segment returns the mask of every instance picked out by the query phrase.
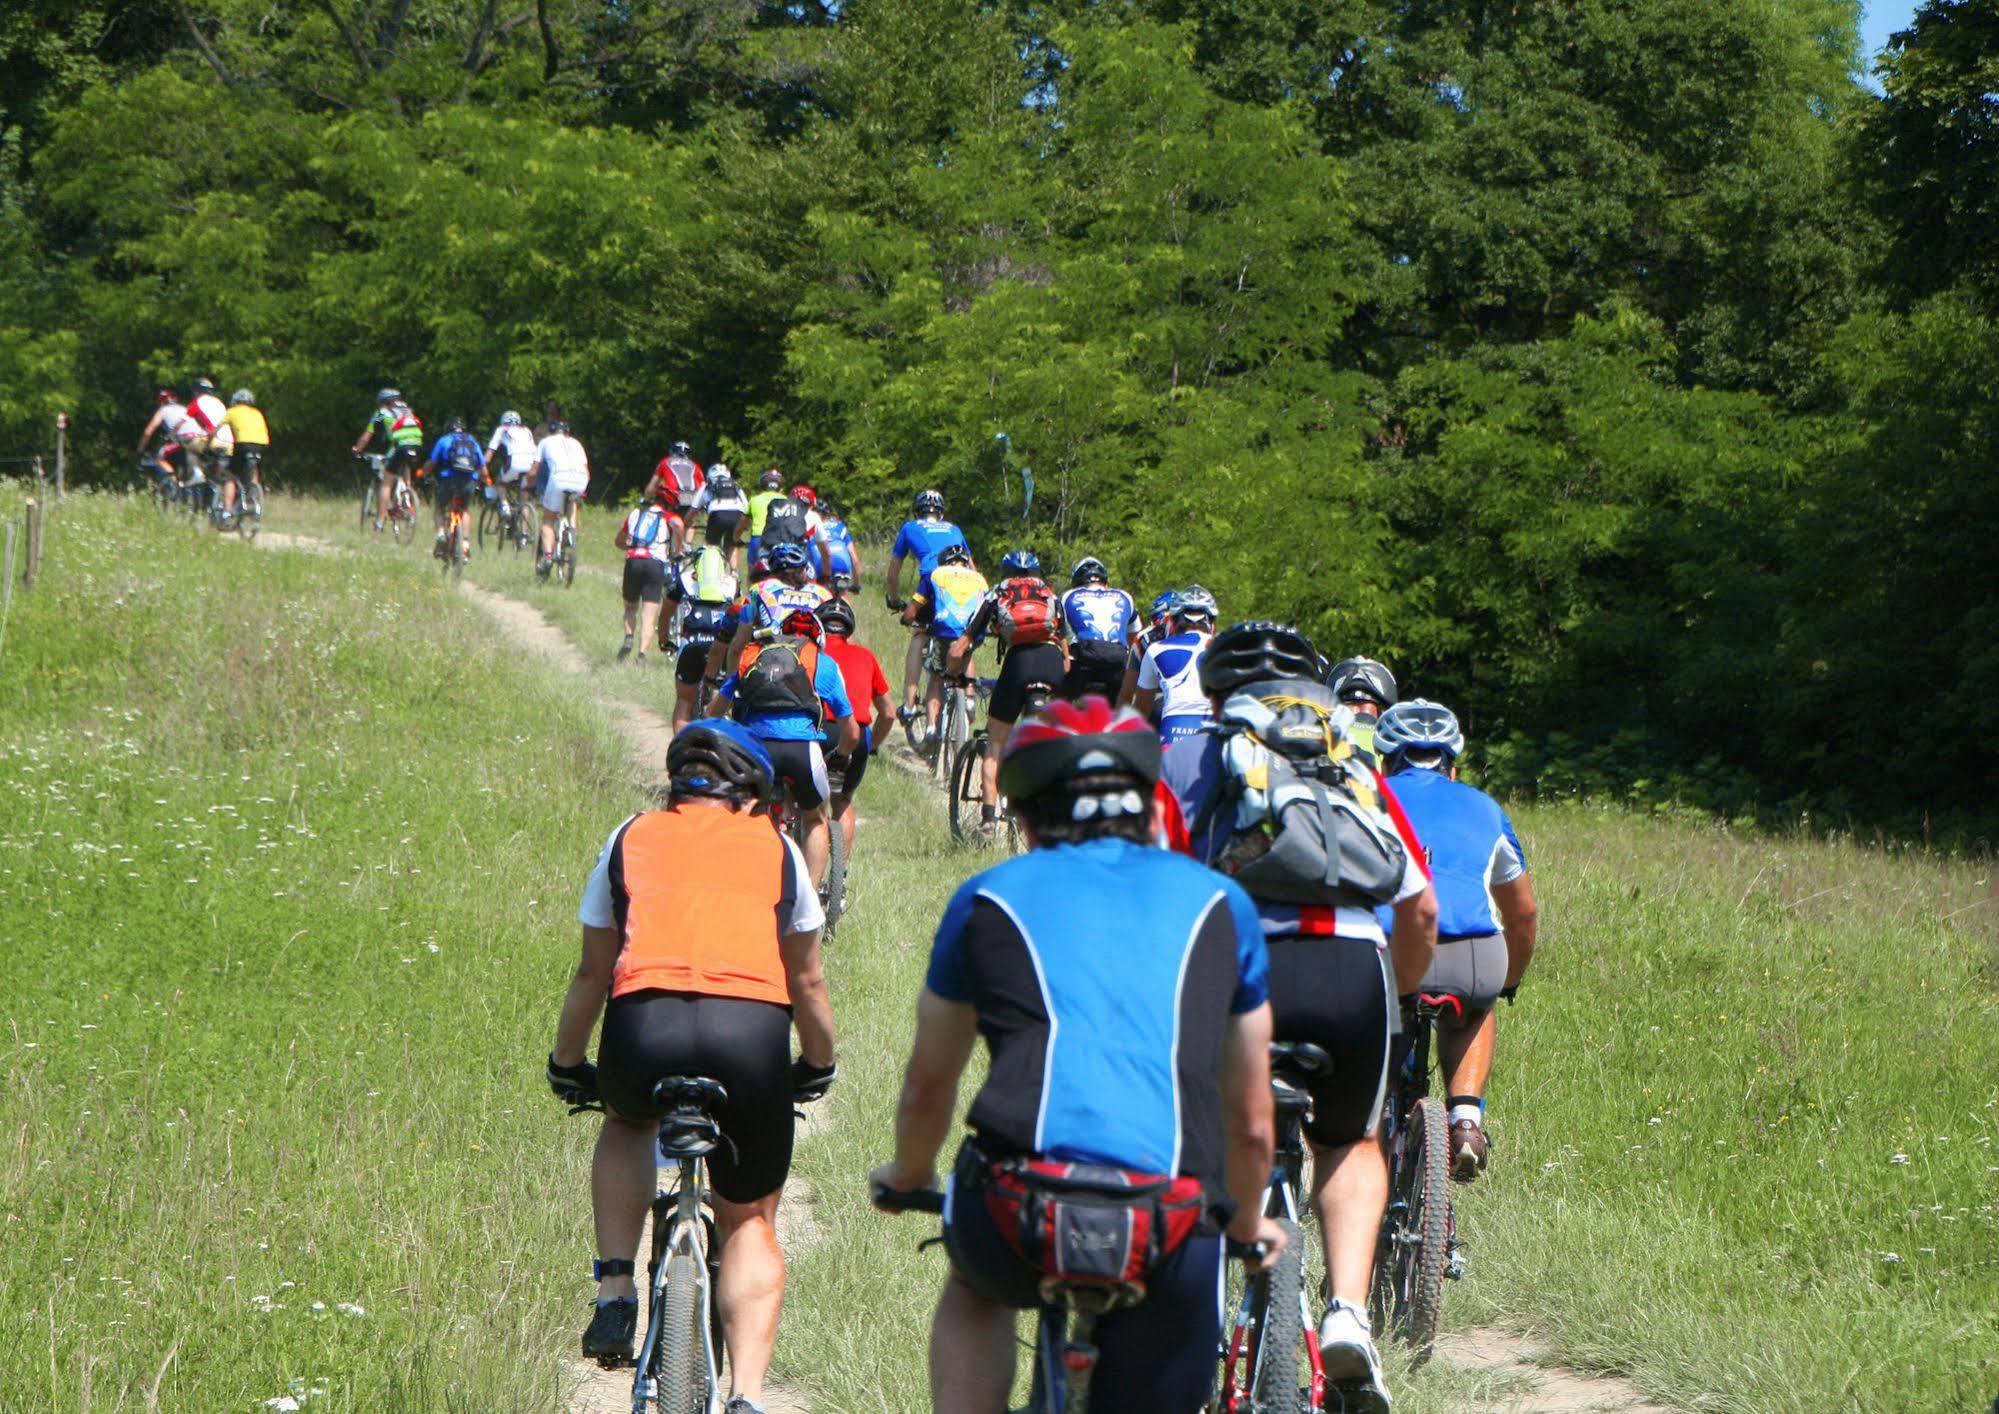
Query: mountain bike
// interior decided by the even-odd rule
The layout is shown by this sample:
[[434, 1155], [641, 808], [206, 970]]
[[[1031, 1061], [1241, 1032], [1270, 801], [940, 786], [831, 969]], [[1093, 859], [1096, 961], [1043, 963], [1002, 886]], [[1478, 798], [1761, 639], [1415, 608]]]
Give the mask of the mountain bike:
[[[1008, 801], [1001, 797], [996, 825], [989, 841], [982, 829], [984, 798], [984, 766], [991, 749], [989, 724], [976, 730], [956, 760], [949, 803], [950, 826], [954, 840], [961, 846], [986, 842], [1004, 845], [1010, 854], [1018, 854], [1021, 846], [1018, 826]], [[1035, 681], [1026, 687], [1022, 716], [1045, 706], [1057, 690], [1054, 685]], [[980, 678], [977, 693], [988, 698], [997, 679]]]
[[1283, 1228], [1288, 1242], [1271, 1271], [1247, 1276], [1231, 1296], [1220, 1392], [1210, 1406], [1214, 1414], [1294, 1414], [1331, 1409], [1361, 1410], [1375, 1405], [1370, 1391], [1364, 1406], [1357, 1391], [1342, 1389], [1329, 1395], [1303, 1279], [1302, 1196], [1304, 1189], [1304, 1128], [1310, 1108], [1309, 1084], [1332, 1069], [1327, 1052], [1309, 1043], [1279, 1042], [1270, 1046], [1273, 1097], [1277, 1126], [1275, 1159], [1263, 1211]]
[[[940, 779], [947, 793], [955, 789], [954, 771], [960, 755], [970, 743], [979, 685], [967, 676], [945, 675], [943, 681], [938, 721], [934, 732], [926, 728], [918, 752], [927, 758], [932, 773]], [[947, 644], [933, 641], [925, 656], [925, 671], [946, 674]]]
[[1430, 1049], [1437, 1016], [1447, 1012], [1462, 1019], [1463, 1003], [1455, 996], [1425, 993], [1403, 1012], [1404, 1027], [1411, 1039], [1385, 1122], [1384, 1138], [1390, 1167], [1390, 1195], [1377, 1244], [1368, 1308], [1375, 1327], [1412, 1348], [1419, 1363], [1430, 1355], [1438, 1331], [1444, 1280], [1462, 1278], [1466, 1258], [1457, 1241], [1451, 1191], [1448, 1119], [1442, 1102], [1429, 1094]]
[[565, 492], [563, 496], [563, 509], [556, 526], [555, 542], [551, 558], [552, 572], [561, 576], [566, 587], [573, 586], [577, 567], [577, 539], [573, 522], [582, 493]]
[[443, 574], [454, 582], [462, 580], [464, 567], [469, 557], [469, 538], [466, 490], [453, 488], [446, 514], [446, 532], [440, 556]]
[[395, 493], [384, 512], [381, 503], [385, 467], [389, 459], [386, 453], [369, 453], [354, 458], [370, 468], [359, 514], [360, 527], [364, 530], [386, 528], [398, 545], [410, 542], [414, 537], [417, 501], [407, 476], [399, 477]]
[[[244, 541], [253, 541], [261, 527], [262, 505], [261, 487], [255, 482], [243, 479], [235, 470], [231, 458], [218, 456], [215, 463], [217, 472], [208, 509], [210, 524], [220, 533], [235, 529]], [[234, 510], [225, 510], [226, 492], [232, 485], [236, 491]], [[254, 469], [255, 457], [250, 457], [250, 463]]]
[[[826, 870], [817, 890], [825, 917], [821, 933], [821, 945], [830, 945], [836, 929], [846, 888], [847, 867], [844, 835], [832, 820], [827, 809], [828, 850]], [[804, 813], [797, 806], [788, 781], [779, 780], [778, 797], [771, 811], [779, 828], [791, 837], [801, 854], [805, 854], [808, 831]]]
[[477, 524], [478, 543], [483, 553], [491, 539], [495, 550], [502, 545], [511, 545], [518, 553], [534, 542], [535, 534], [531, 515], [524, 496], [509, 495], [510, 488], [503, 484], [496, 488], [496, 495], [483, 500]]

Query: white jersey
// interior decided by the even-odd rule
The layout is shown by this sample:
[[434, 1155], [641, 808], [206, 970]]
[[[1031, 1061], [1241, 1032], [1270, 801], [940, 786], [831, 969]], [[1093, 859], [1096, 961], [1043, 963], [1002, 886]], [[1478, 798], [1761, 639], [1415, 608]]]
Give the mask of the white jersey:
[[587, 490], [590, 474], [586, 453], [578, 439], [564, 433], [554, 433], [542, 440], [535, 453], [535, 463], [548, 466], [551, 488], [567, 493], [580, 493]]
[[504, 449], [507, 463], [499, 479], [510, 484], [523, 476], [534, 463], [537, 445], [531, 429], [522, 424], [496, 426], [488, 443], [489, 454]]
[[1162, 719], [1183, 716], [1207, 716], [1209, 704], [1199, 680], [1199, 664], [1211, 636], [1204, 632], [1187, 631], [1175, 634], [1147, 648], [1140, 663], [1136, 685], [1139, 689], [1160, 694], [1160, 714]]
[[176, 439], [183, 443], [194, 439], [212, 436], [214, 429], [224, 425], [226, 410], [220, 400], [212, 394], [200, 394], [182, 411], [183, 415], [173, 429]]
[[672, 558], [672, 542], [667, 517], [656, 503], [647, 502], [632, 510], [625, 519], [624, 530], [628, 547], [625, 552], [627, 559], [645, 559], [668, 561]]
[[711, 484], [705, 484], [697, 494], [693, 503], [695, 509], [711, 511], [747, 513], [749, 509], [747, 496], [739, 485], [732, 486], [731, 490], [725, 494], [717, 494]]

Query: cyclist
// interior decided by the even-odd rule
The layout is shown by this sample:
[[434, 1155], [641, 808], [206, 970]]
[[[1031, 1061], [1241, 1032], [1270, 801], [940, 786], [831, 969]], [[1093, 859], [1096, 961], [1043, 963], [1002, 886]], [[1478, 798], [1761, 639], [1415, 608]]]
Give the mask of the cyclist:
[[730, 611], [737, 595], [737, 579], [722, 551], [710, 543], [686, 557], [668, 578], [668, 592], [677, 605], [677, 622], [662, 613], [660, 625], [661, 651], [675, 651], [667, 635], [676, 626], [680, 644], [675, 657], [676, 696], [672, 724], [676, 733], [697, 715], [699, 691], [709, 668], [709, 656], [718, 642], [727, 640], [735, 625]]
[[807, 556], [809, 578], [822, 582], [828, 576], [824, 548], [817, 540], [816, 515], [808, 501], [794, 494], [777, 496], [765, 502], [762, 522], [757, 541], [761, 553], [768, 558], [781, 546], [796, 546]]
[[749, 529], [748, 556], [752, 564], [761, 557], [761, 540], [768, 511], [772, 503], [785, 497], [783, 472], [771, 467], [759, 476], [758, 490], [748, 496]]
[[644, 502], [652, 502], [657, 491], [663, 487], [669, 491], [668, 504], [678, 509], [684, 519], [692, 512], [705, 481], [703, 467], [693, 458], [690, 445], [684, 441], [676, 441], [671, 444], [668, 454], [656, 466], [643, 498]]
[[236, 477], [222, 477], [224, 516], [233, 516], [238, 498], [238, 481], [242, 483], [242, 495], [250, 497], [249, 486], [255, 486], [260, 494], [254, 499], [261, 500], [261, 462], [269, 453], [269, 432], [265, 416], [257, 407], [251, 390], [239, 388], [233, 392], [222, 424], [229, 429], [233, 447], [229, 463], [218, 467], [224, 474], [235, 468]]
[[380, 435], [386, 456], [378, 478], [375, 527], [379, 532], [384, 526], [384, 520], [401, 486], [404, 467], [414, 470], [423, 458], [423, 430], [421, 422], [396, 389], [385, 387], [378, 392], [376, 411], [351, 449], [353, 455], [360, 456], [376, 435]]
[[1061, 597], [1061, 618], [1070, 647], [1070, 667], [1060, 689], [1063, 697], [1075, 701], [1088, 694], [1116, 700], [1137, 624], [1137, 610], [1130, 593], [1110, 586], [1107, 566], [1094, 556], [1085, 556], [1071, 570], [1071, 588]]
[[843, 516], [830, 504], [821, 499], [817, 507], [821, 519], [819, 532], [827, 563], [826, 581], [831, 586], [837, 577], [844, 576], [847, 581], [842, 592], [852, 591], [857, 585], [861, 570], [861, 562], [853, 536]]
[[517, 411], [509, 410], [504, 412], [490, 435], [487, 445], [489, 473], [498, 486], [489, 485], [487, 492], [489, 498], [498, 500], [509, 522], [515, 514], [525, 514], [526, 496], [521, 486], [534, 463], [536, 440]]
[[[476, 438], [468, 433], [464, 417], [452, 417], [445, 434], [434, 445], [416, 474], [420, 478], [429, 475], [436, 476], [434, 558], [445, 559], [447, 527], [450, 503], [455, 496], [463, 495], [469, 506], [475, 500], [475, 487], [487, 480], [485, 452]], [[469, 558], [469, 541], [463, 548]]]
[[1260, 1214], [1273, 1150], [1266, 951], [1250, 899], [1234, 884], [1152, 844], [1158, 827], [1152, 799], [1162, 753], [1156, 736], [1138, 716], [1094, 698], [1027, 716], [1012, 734], [1001, 774], [1031, 852], [969, 878], [952, 897], [935, 935], [896, 1117], [895, 1158], [870, 1176], [874, 1191], [907, 1192], [936, 1186], [936, 1159], [950, 1127], [960, 1080], [982, 1034], [992, 1061], [950, 1179], [944, 1234], [951, 1270], [931, 1328], [931, 1407], [949, 1414], [1004, 1410], [1013, 1379], [1015, 1310], [1037, 1306], [1040, 1272], [1020, 1256], [993, 1178], [1030, 1156], [1193, 1180], [1206, 1203], [1195, 1232], [1147, 1274], [1145, 1300], [1099, 1320], [1093, 1410], [1193, 1414], [1210, 1395], [1219, 1338], [1222, 1246], [1215, 1224], [1276, 1256], [1284, 1236]]
[[858, 733], [840, 669], [831, 656], [823, 651], [824, 629], [810, 607], [791, 610], [736, 658], [733, 671], [719, 684], [708, 710], [711, 716], [730, 715], [757, 737], [770, 757], [777, 780], [787, 786], [806, 828], [804, 851], [815, 887], [824, 876], [829, 852], [827, 803], [830, 793], [826, 767], [826, 726], [833, 727], [832, 754], [850, 754], [858, 745]]
[[717, 463], [708, 469], [703, 487], [696, 497], [694, 509], [705, 516], [704, 537], [707, 544], [720, 547], [733, 573], [736, 566], [738, 551], [745, 539], [742, 527], [749, 510], [748, 499], [737, 484], [729, 467], [723, 463]]
[[1002, 578], [981, 600], [962, 635], [952, 646], [946, 667], [954, 675], [968, 674], [971, 655], [989, 633], [998, 632], [1000, 669], [988, 703], [989, 748], [983, 762], [981, 824], [989, 829], [997, 820], [1000, 797], [998, 785], [999, 765], [1009, 734], [1025, 708], [1027, 690], [1036, 683], [1059, 689], [1068, 672], [1068, 650], [1064, 642], [1061, 604], [1055, 590], [1042, 578], [1039, 558], [1032, 550], [1018, 549], [1002, 557]]
[[187, 417], [186, 409], [173, 388], [160, 388], [157, 393], [157, 408], [145, 425], [137, 444], [137, 451], [144, 455], [155, 433], [160, 433], [162, 444], [151, 462], [164, 482], [176, 481], [178, 475], [174, 462], [179, 446], [173, 440], [174, 431]]
[[[669, 485], [655, 483], [651, 497], [628, 514], [614, 539], [626, 556], [622, 583], [624, 639], [617, 655], [621, 660], [633, 653], [635, 630], [641, 645], [652, 643], [657, 632], [670, 562], [678, 557], [683, 527]], [[637, 654], [643, 666], [648, 649], [640, 645]]]
[[[1423, 866], [1421, 846], [1386, 784], [1370, 771], [1380, 808], [1367, 807], [1377, 828], [1401, 839], [1403, 860], [1391, 894], [1393, 955], [1369, 899], [1330, 887], [1319, 902], [1306, 904], [1256, 897], [1256, 907], [1269, 948], [1276, 1039], [1316, 1043], [1333, 1057], [1331, 1076], [1313, 1091], [1313, 1113], [1304, 1133], [1313, 1151], [1313, 1194], [1332, 1297], [1319, 1328], [1327, 1379], [1365, 1382], [1384, 1403], [1388, 1400], [1365, 1309], [1377, 1240], [1388, 1197], [1386, 1155], [1377, 1137], [1397, 1020], [1394, 998], [1413, 991], [1429, 964], [1436, 936], [1437, 903]], [[1234, 625], [1211, 641], [1200, 665], [1199, 680], [1216, 710], [1242, 689], [1277, 683], [1302, 696], [1321, 692], [1322, 658], [1299, 632], [1283, 625], [1255, 622]], [[1232, 835], [1235, 811], [1225, 807], [1224, 737], [1210, 731], [1167, 751], [1163, 773], [1189, 825], [1194, 858], [1217, 860]]]
[[[739, 725], [716, 722], [683, 732], [668, 746], [668, 804], [633, 816], [612, 833], [588, 879], [578, 916], [583, 927], [581, 956], [565, 997], [546, 1073], [551, 1090], [564, 1102], [602, 1100], [606, 1113], [591, 1165], [598, 1297], [581, 1349], [597, 1359], [630, 1359], [636, 1330], [635, 1262], [641, 1231], [656, 1186], [654, 1085], [669, 1075], [699, 1075], [719, 1081], [728, 1095], [717, 1116], [726, 1140], [708, 1160], [720, 1269], [715, 1288], [732, 1387], [731, 1414], [758, 1408], [780, 1316], [785, 1264], [774, 1225], [792, 1154], [794, 1098], [822, 1093], [835, 1077], [834, 1025], [819, 945], [823, 912], [795, 845], [771, 829], [759, 808], [772, 787], [772, 764], [761, 744]], [[600, 1012], [604, 1020], [595, 1067], [585, 1057]], [[801, 1055], [793, 1060], [789, 1036], [796, 1027]]]
[[877, 656], [867, 647], [852, 641], [857, 622], [852, 604], [836, 597], [820, 604], [815, 612], [825, 629], [824, 650], [838, 665], [853, 711], [859, 741], [852, 751], [828, 759], [832, 826], [842, 831], [847, 857], [851, 861], [856, 827], [853, 800], [893, 716], [893, 706], [886, 677]]
[[[961, 543], [944, 546], [934, 570], [925, 576], [903, 611], [904, 623], [920, 625], [929, 642], [924, 665], [928, 671], [924, 702], [927, 731], [924, 741], [926, 750], [935, 751], [943, 696], [943, 680], [952, 646], [962, 635], [990, 586], [974, 566], [969, 549]], [[968, 652], [953, 672], [968, 677], [974, 669]]]
[[1116, 700], [1119, 705], [1128, 705], [1136, 696], [1138, 673], [1146, 651], [1175, 632], [1173, 615], [1180, 597], [1180, 590], [1165, 590], [1155, 597], [1148, 611], [1147, 624], [1134, 637]]
[[[581, 443], [570, 434], [567, 422], [557, 419], [549, 424], [548, 435], [538, 443], [534, 463], [543, 513], [536, 573], [546, 579], [552, 568], [557, 536], [557, 527], [565, 513], [565, 497], [571, 495], [581, 498], [587, 491], [590, 475], [587, 456]], [[568, 523], [573, 537], [576, 527], [576, 508], [572, 505], [567, 509]]]
[[1495, 1002], [1502, 997], [1511, 999], [1530, 963], [1538, 931], [1538, 907], [1517, 834], [1503, 809], [1488, 794], [1457, 779], [1464, 738], [1454, 714], [1444, 707], [1420, 698], [1391, 707], [1380, 719], [1374, 735], [1399, 798], [1427, 850], [1439, 907], [1438, 947], [1418, 992], [1457, 996], [1465, 1007], [1461, 1017], [1438, 1016], [1439, 1054], [1449, 1091], [1450, 1145], [1454, 1178], [1468, 1183], [1485, 1168], [1490, 1145], [1483, 1122], [1496, 1033]]
[[1199, 665], [1213, 633], [1217, 609], [1213, 596], [1198, 584], [1180, 592], [1172, 610], [1172, 632], [1144, 650], [1135, 679], [1133, 705], [1140, 714], [1152, 719], [1156, 703], [1158, 728], [1163, 742], [1170, 744], [1195, 734], [1209, 718], [1208, 703], [1200, 682]]
[[1380, 714], [1397, 703], [1397, 684], [1391, 672], [1378, 661], [1363, 657], [1351, 657], [1338, 662], [1327, 672], [1326, 682], [1341, 702], [1353, 710], [1356, 720], [1350, 734], [1357, 748], [1370, 764], [1378, 767], [1380, 763], [1375, 741], [1376, 724]]
[[[961, 529], [944, 519], [945, 497], [936, 489], [925, 489], [915, 496], [912, 506], [913, 518], [901, 526], [890, 551], [885, 590], [886, 607], [901, 614], [905, 606], [901, 596], [903, 565], [913, 559], [920, 582], [936, 569], [942, 550], [953, 544], [963, 546], [969, 555], [969, 545]], [[920, 622], [913, 633], [905, 656], [903, 689], [904, 703], [897, 716], [905, 722], [913, 718], [919, 700], [924, 661], [928, 647], [927, 635]]]

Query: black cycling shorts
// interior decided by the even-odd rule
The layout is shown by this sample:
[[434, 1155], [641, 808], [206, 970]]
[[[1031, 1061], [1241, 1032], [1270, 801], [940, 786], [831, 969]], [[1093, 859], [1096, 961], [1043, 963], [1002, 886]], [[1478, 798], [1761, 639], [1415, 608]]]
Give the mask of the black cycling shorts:
[[744, 512], [734, 510], [720, 510], [710, 509], [706, 514], [705, 539], [709, 545], [726, 546], [736, 542], [736, 533], [745, 520]]
[[709, 640], [694, 640], [686, 643], [679, 649], [675, 667], [675, 678], [680, 685], [692, 687], [698, 686], [705, 674], [708, 658], [713, 645]]
[[852, 756], [828, 761], [829, 793], [831, 797], [853, 797], [867, 774], [871, 753], [867, 744], [871, 728], [864, 726], [859, 728], [862, 735], [861, 745]]
[[1099, 695], [1114, 703], [1121, 687], [1126, 668], [1125, 656], [1121, 647], [1114, 656], [1093, 658], [1084, 654], [1083, 649], [1086, 645], [1078, 645], [1072, 652], [1070, 667], [1061, 684], [1060, 696], [1075, 702], [1089, 695]]
[[988, 716], [993, 720], [1009, 724], [1016, 722], [1025, 710], [1027, 690], [1032, 684], [1043, 684], [1052, 693], [1060, 688], [1066, 676], [1061, 646], [1050, 643], [1010, 648], [1001, 666], [988, 706]]
[[[1224, 1240], [1212, 1231], [1199, 1229], [1151, 1274], [1143, 1303], [1102, 1316], [1095, 1329], [1100, 1362], [1091, 1389], [1091, 1409], [1109, 1414], [1195, 1414], [1207, 1403], [1214, 1381], [1221, 1323], [1219, 1285]], [[1038, 1274], [1010, 1245], [981, 1197], [987, 1162], [968, 1140], [954, 1169], [944, 1223], [945, 1249], [958, 1276], [988, 1300], [1017, 1310], [1038, 1307]]]
[[665, 592], [668, 565], [664, 562], [647, 556], [626, 558], [623, 574], [622, 590], [624, 600], [627, 604], [642, 601], [654, 604], [661, 603]]
[[819, 806], [826, 800], [829, 790], [822, 743], [815, 741], [776, 740], [766, 739], [761, 742], [772, 761], [776, 780], [790, 783], [793, 801], [803, 810]]
[[384, 466], [386, 472], [399, 474], [403, 468], [413, 468], [421, 466], [424, 460], [422, 449], [417, 446], [390, 447]]
[[599, 1088], [607, 1107], [625, 1119], [642, 1122], [660, 1117], [650, 1098], [653, 1085], [668, 1075], [704, 1076], [718, 1081], [729, 1095], [717, 1118], [727, 1139], [708, 1159], [714, 1191], [735, 1204], [755, 1202], [780, 1189], [788, 1173], [794, 1141], [789, 1009], [773, 1003], [691, 993], [644, 990], [612, 998], [606, 1007], [598, 1055]]
[[1352, 1143], [1375, 1132], [1382, 1111], [1390, 1058], [1390, 1042], [1399, 1013], [1385, 956], [1371, 941], [1344, 938], [1287, 937], [1269, 939], [1269, 988], [1276, 1040], [1314, 1043], [1329, 1053], [1333, 1063], [1330, 1073], [1312, 1085], [1313, 1113], [1305, 1132], [1315, 1143], [1330, 1147]]

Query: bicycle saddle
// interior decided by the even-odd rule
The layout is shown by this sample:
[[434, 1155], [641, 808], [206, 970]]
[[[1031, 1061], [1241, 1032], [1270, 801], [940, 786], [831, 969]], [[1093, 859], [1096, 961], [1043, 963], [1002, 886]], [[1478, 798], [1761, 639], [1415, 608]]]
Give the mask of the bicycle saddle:
[[652, 1092], [653, 1101], [663, 1113], [659, 1123], [659, 1147], [665, 1154], [675, 1157], [698, 1157], [711, 1152], [722, 1142], [723, 1136], [713, 1112], [728, 1101], [726, 1089], [718, 1082], [705, 1077], [669, 1076], [658, 1081]]
[[1331, 1073], [1333, 1065], [1330, 1055], [1317, 1045], [1299, 1042], [1273, 1042], [1269, 1049], [1273, 1072], [1280, 1072], [1294, 1078], [1309, 1079]]

